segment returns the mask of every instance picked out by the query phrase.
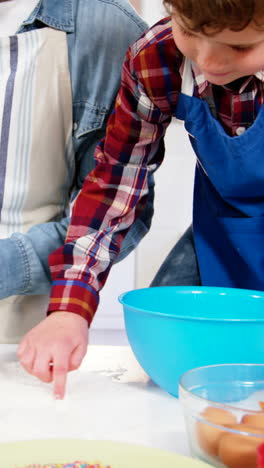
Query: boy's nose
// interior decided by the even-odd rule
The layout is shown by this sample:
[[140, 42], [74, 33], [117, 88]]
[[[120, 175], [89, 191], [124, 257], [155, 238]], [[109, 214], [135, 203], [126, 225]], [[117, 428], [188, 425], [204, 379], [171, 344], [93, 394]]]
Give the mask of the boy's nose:
[[215, 72], [222, 71], [224, 66], [228, 63], [228, 54], [226, 48], [216, 45], [207, 44], [203, 44], [200, 48], [198, 55], [197, 62], [199, 67], [203, 70], [209, 70]]

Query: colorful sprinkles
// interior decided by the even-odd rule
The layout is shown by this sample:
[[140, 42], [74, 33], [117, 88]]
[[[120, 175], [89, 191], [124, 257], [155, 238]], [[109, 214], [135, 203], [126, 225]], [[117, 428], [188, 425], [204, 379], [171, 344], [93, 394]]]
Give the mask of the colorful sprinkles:
[[86, 462], [80, 461], [76, 461], [72, 463], [60, 464], [37, 464], [24, 466], [23, 468], [112, 468], [108, 465], [106, 466], [102, 466], [101, 464], [90, 464]]

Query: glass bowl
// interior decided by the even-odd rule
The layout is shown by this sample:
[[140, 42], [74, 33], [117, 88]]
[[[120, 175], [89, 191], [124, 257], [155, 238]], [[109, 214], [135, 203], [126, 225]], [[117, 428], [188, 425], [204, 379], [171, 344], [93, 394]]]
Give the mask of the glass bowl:
[[183, 409], [190, 448], [193, 456], [209, 463], [216, 467], [241, 468], [258, 468], [257, 455], [258, 447], [264, 443], [264, 364], [222, 364], [196, 368], [186, 372], [182, 376], [179, 383], [179, 398]]

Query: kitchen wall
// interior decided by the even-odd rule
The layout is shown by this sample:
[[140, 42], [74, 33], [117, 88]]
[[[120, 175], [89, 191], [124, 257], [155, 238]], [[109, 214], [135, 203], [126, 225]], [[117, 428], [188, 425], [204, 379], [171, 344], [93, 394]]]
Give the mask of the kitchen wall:
[[[165, 140], [166, 148], [165, 160], [156, 174], [156, 185], [155, 212], [151, 229], [145, 238], [134, 252], [124, 261], [113, 267], [108, 280], [101, 295], [101, 303], [92, 326], [97, 329], [122, 329], [124, 325], [121, 305], [117, 301], [117, 296], [123, 292], [135, 288], [139, 288], [148, 286], [159, 266], [169, 251], [190, 223], [191, 217], [194, 163], [195, 159], [187, 136], [182, 124], [173, 121], [168, 129]], [[166, 14], [161, 0], [130, 0], [150, 25]]]
[[[140, 12], [141, 16], [145, 19], [150, 26], [159, 20], [161, 17], [166, 16], [165, 8], [163, 6], [162, 0], [138, 0], [140, 4], [139, 7]], [[133, 1], [130, 2], [133, 4]]]

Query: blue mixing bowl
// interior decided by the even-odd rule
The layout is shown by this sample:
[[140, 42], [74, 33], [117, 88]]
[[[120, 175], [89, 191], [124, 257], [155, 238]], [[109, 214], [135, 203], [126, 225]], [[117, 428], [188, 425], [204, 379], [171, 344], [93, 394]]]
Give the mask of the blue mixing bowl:
[[131, 347], [139, 363], [154, 382], [174, 396], [178, 396], [178, 383], [182, 374], [191, 369], [203, 366], [227, 363], [264, 363], [264, 292], [227, 288], [205, 287], [191, 287], [171, 286], [140, 289], [127, 292], [121, 295], [119, 299], [123, 306], [126, 330]]

